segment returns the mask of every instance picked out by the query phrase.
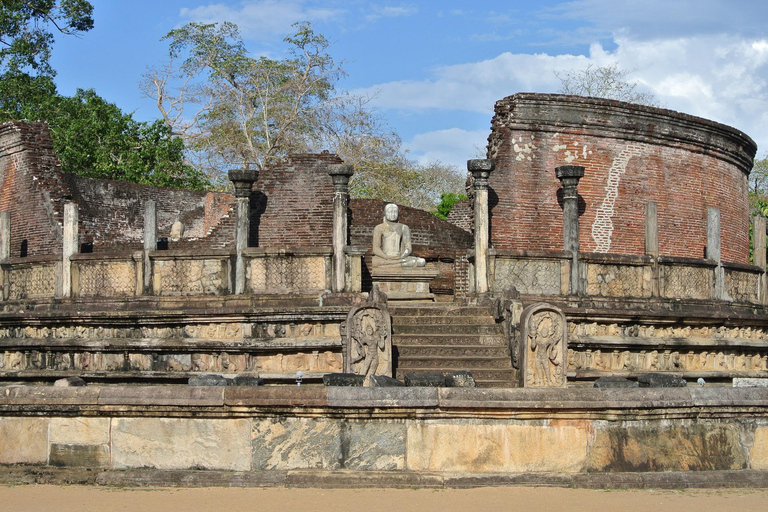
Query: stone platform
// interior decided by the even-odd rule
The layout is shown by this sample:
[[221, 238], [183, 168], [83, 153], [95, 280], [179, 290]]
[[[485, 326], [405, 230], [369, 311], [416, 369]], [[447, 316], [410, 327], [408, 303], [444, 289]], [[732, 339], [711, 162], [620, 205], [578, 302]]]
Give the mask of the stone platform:
[[430, 291], [429, 284], [438, 274], [437, 270], [426, 268], [380, 268], [372, 270], [371, 277], [374, 285], [378, 285], [380, 290], [386, 294], [389, 301], [424, 301], [433, 302], [436, 298]]

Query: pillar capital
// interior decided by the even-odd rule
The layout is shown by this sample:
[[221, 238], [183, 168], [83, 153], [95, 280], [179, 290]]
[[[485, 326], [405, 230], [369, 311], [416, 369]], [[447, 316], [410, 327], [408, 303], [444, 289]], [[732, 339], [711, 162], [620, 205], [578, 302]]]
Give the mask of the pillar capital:
[[349, 181], [354, 172], [354, 166], [351, 164], [331, 164], [328, 168], [328, 173], [332, 178], [335, 192], [348, 192], [348, 187]]
[[467, 168], [473, 177], [473, 188], [477, 190], [480, 189], [487, 189], [489, 185], [488, 181], [490, 174], [495, 168], [495, 163], [489, 159], [472, 159], [467, 161]]
[[228, 179], [233, 182], [235, 189], [235, 197], [249, 197], [253, 185], [258, 179], [259, 171], [255, 169], [237, 169], [228, 171]]

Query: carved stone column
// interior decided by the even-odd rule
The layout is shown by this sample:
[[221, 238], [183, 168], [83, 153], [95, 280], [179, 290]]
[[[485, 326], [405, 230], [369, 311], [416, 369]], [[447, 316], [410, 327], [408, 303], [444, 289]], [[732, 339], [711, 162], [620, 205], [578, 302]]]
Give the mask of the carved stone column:
[[555, 168], [556, 176], [560, 181], [563, 189], [563, 229], [564, 251], [571, 253], [570, 294], [579, 294], [579, 276], [578, 259], [579, 245], [578, 192], [577, 188], [579, 181], [584, 175], [584, 166], [567, 165]]
[[489, 291], [488, 272], [489, 226], [489, 210], [488, 203], [489, 175], [495, 168], [494, 162], [489, 159], [476, 159], [467, 161], [467, 168], [472, 173], [473, 179], [474, 203], [474, 228], [475, 290], [477, 294], [484, 294]]
[[[0, 214], [0, 263], [5, 264], [7, 263], [10, 257], [11, 238], [10, 225], [10, 211], [2, 211]], [[0, 290], [0, 299], [4, 300], [8, 298], [9, 290], [9, 284], [7, 267], [4, 264], [0, 273], [2, 277], [2, 290]]]
[[721, 259], [721, 234], [720, 211], [716, 208], [707, 208], [707, 221], [706, 225], [707, 231], [706, 254], [707, 258], [716, 262], [714, 281], [714, 288], [712, 292], [712, 298], [716, 300], [729, 300], [725, 292], [724, 283], [724, 271]]
[[236, 219], [235, 234], [236, 256], [235, 281], [235, 293], [240, 294], [244, 293], [245, 287], [245, 270], [243, 256], [243, 250], [248, 246], [250, 211], [250, 206], [249, 199], [253, 184], [257, 181], [259, 174], [259, 170], [245, 169], [230, 170], [228, 174], [229, 179], [233, 182], [235, 190], [236, 202]]
[[332, 178], [334, 186], [333, 213], [333, 233], [332, 237], [333, 253], [333, 271], [332, 292], [345, 292], [345, 256], [344, 249], [348, 244], [348, 223], [349, 181], [354, 172], [353, 164], [334, 164], [329, 166], [329, 174]]
[[758, 296], [761, 304], [766, 304], [766, 226], [766, 218], [762, 215], [755, 215], [753, 219], [753, 264], [761, 268], [763, 272], [759, 275], [758, 282]]

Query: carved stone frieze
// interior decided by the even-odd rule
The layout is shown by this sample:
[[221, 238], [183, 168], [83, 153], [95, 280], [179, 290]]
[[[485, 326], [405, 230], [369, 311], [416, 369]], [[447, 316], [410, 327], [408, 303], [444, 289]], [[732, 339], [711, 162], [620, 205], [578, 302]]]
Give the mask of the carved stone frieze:
[[566, 387], [566, 361], [568, 337], [568, 330], [565, 316], [559, 308], [545, 303], [539, 303], [528, 307], [523, 311], [521, 317], [522, 378], [524, 387]]
[[768, 355], [767, 351], [717, 350], [594, 350], [577, 350], [573, 349], [568, 351], [568, 371], [575, 371], [681, 372], [759, 372], [768, 371]]

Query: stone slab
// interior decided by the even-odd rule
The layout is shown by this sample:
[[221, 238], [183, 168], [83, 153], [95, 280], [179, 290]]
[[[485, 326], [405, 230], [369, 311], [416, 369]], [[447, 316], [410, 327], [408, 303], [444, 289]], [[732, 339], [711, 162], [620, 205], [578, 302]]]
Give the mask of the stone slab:
[[635, 388], [639, 387], [639, 383], [622, 377], [605, 376], [599, 378], [595, 380], [594, 385], [595, 388]]
[[36, 405], [97, 405], [101, 387], [67, 387], [35, 386], [8, 386], [0, 388], [0, 404], [10, 404], [19, 405], [23, 404]]
[[556, 409], [567, 408], [604, 409], [606, 405], [603, 390], [591, 388], [574, 389], [534, 388], [440, 388], [438, 392], [439, 406], [446, 409], [458, 408], [529, 409]]
[[344, 468], [354, 470], [399, 471], [404, 469], [405, 463], [405, 446], [406, 426], [404, 422], [380, 421], [355, 421], [343, 422], [341, 426], [341, 440], [342, 446], [341, 463]]
[[279, 470], [302, 469], [341, 469], [342, 448], [340, 435], [341, 431], [340, 422], [336, 420], [308, 418], [268, 418], [254, 421], [251, 436], [252, 470]]
[[138, 406], [147, 405], [201, 406], [220, 406], [224, 404], [224, 387], [215, 387], [211, 386], [201, 387], [175, 386], [105, 386], [99, 395], [98, 405], [134, 405]]
[[647, 373], [649, 374], [640, 375], [637, 379], [640, 387], [647, 388], [667, 388], [686, 387], [687, 385], [686, 381], [680, 376], [671, 374], [657, 373]]
[[587, 441], [588, 433], [587, 422], [552, 422], [547, 425], [520, 425], [504, 423], [442, 422], [408, 422], [406, 459], [408, 470], [418, 471], [467, 472], [555, 472], [570, 473], [582, 471], [587, 463]]
[[595, 422], [594, 442], [590, 446], [588, 470], [600, 472], [737, 470], [745, 468], [747, 463], [739, 441], [739, 430], [737, 425], [713, 422], [691, 421], [671, 425], [664, 421], [646, 421], [623, 424], [611, 422]]
[[92, 445], [108, 444], [110, 441], [110, 418], [74, 417], [65, 417], [63, 418], [51, 418], [50, 423], [50, 442], [58, 444], [69, 444]]
[[0, 464], [45, 464], [48, 459], [48, 442], [49, 422], [48, 418], [5, 417], [0, 419]]
[[692, 399], [695, 406], [719, 407], [723, 406], [730, 407], [768, 407], [768, 389], [764, 388], [737, 388], [717, 386], [707, 386], [705, 387], [693, 387], [689, 388]]
[[255, 407], [264, 406], [314, 407], [322, 407], [327, 405], [326, 388], [322, 386], [259, 386], [255, 387], [239, 386], [232, 386], [224, 388], [224, 401], [227, 406], [251, 406]]
[[327, 392], [328, 405], [332, 407], [366, 408], [377, 407], [409, 408], [416, 407], [436, 407], [438, 403], [438, 388], [392, 387], [387, 388], [377, 387], [328, 387]]
[[754, 470], [768, 470], [768, 427], [763, 426], [761, 427], [757, 427], [754, 434], [754, 441], [749, 455], [750, 459], [749, 467]]
[[79, 444], [54, 444], [50, 444], [49, 464], [55, 466], [80, 467], [105, 468], [110, 466], [110, 453], [108, 444], [91, 445]]
[[191, 468], [242, 471], [251, 469], [251, 421], [246, 419], [230, 419], [226, 420], [210, 419], [162, 418], [117, 418], [112, 420], [112, 434], [113, 468], [133, 468], [152, 467], [160, 469], [187, 469]]

